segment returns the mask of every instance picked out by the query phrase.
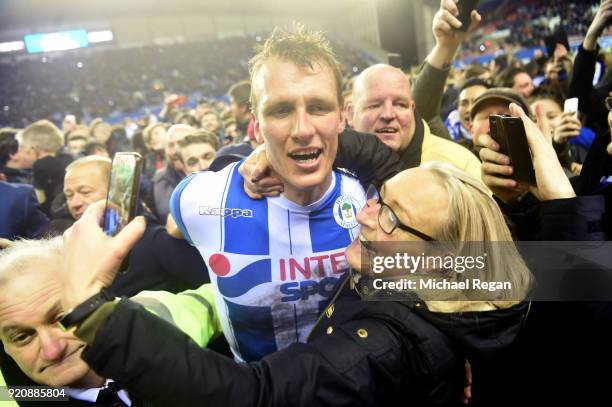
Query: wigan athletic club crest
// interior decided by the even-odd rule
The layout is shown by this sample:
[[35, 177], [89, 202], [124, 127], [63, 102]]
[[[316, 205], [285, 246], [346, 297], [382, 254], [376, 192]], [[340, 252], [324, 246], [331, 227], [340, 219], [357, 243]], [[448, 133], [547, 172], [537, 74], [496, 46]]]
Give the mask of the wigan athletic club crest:
[[340, 196], [335, 201], [333, 209], [335, 221], [342, 227], [347, 229], [351, 229], [357, 226], [358, 224], [356, 217], [358, 205], [356, 200], [349, 196]]

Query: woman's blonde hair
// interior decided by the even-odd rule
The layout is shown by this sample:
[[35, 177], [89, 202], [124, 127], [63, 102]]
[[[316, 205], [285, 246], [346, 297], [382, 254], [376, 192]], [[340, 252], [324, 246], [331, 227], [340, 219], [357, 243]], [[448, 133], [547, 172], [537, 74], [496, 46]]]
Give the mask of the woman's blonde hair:
[[[503, 215], [490, 190], [479, 180], [465, 172], [449, 164], [440, 162], [430, 162], [421, 166], [438, 177], [448, 193], [449, 209], [447, 221], [439, 227], [433, 237], [440, 242], [452, 243], [454, 255], [473, 256], [478, 254], [487, 253], [487, 267], [478, 271], [479, 274], [473, 276], [487, 282], [510, 282], [512, 290], [498, 290], [494, 301], [487, 301], [497, 308], [506, 308], [525, 298], [530, 288], [532, 280], [529, 270], [517, 250]], [[491, 294], [472, 289], [468, 291], [472, 299], [491, 298]], [[450, 275], [445, 275], [447, 279], [459, 281], [469, 276], [454, 272]]]

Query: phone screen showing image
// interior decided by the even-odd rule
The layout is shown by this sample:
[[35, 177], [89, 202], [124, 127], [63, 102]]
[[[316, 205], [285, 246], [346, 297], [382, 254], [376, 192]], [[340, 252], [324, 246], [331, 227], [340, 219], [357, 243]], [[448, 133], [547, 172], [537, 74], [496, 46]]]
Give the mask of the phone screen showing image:
[[138, 192], [140, 174], [141, 156], [136, 153], [117, 153], [113, 160], [106, 205], [103, 228], [105, 233], [110, 236], [116, 235], [135, 215], [136, 204]]

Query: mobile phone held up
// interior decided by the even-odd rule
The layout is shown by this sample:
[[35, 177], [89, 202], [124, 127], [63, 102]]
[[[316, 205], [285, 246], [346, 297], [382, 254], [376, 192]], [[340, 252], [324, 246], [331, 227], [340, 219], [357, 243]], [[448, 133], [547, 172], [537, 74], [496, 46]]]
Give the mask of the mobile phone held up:
[[459, 9], [459, 13], [458, 18], [463, 25], [458, 30], [464, 31], [468, 31], [471, 21], [471, 14], [472, 10], [475, 10], [478, 4], [478, 0], [459, 0], [457, 6]]
[[121, 152], [115, 154], [112, 164], [111, 172], [104, 216], [103, 229], [106, 234], [113, 237], [135, 217], [136, 208], [138, 197], [139, 185], [142, 163], [142, 156], [134, 152]]
[[489, 115], [490, 131], [491, 137], [499, 144], [500, 148], [499, 152], [506, 155], [510, 158], [510, 164], [513, 168], [513, 175], [511, 178], [528, 185], [536, 186], [536, 181], [532, 158], [522, 120], [519, 118], [501, 115]]
[[579, 112], [578, 111], [578, 98], [574, 97], [576, 98], [570, 98], [565, 100], [564, 105], [564, 112], [575, 113]]

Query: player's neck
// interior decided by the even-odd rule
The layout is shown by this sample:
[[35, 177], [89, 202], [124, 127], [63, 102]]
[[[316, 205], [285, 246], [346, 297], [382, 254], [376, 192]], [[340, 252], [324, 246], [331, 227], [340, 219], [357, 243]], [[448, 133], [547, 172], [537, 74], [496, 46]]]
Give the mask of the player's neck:
[[319, 200], [325, 193], [331, 185], [333, 175], [331, 172], [324, 182], [311, 188], [297, 188], [292, 186], [286, 185], [283, 194], [285, 198], [301, 206], [307, 206]]

